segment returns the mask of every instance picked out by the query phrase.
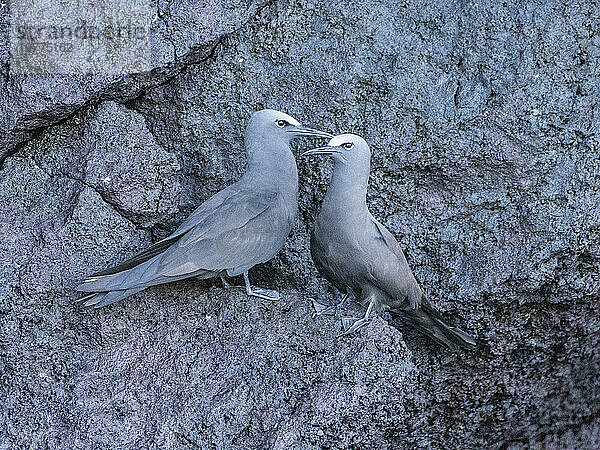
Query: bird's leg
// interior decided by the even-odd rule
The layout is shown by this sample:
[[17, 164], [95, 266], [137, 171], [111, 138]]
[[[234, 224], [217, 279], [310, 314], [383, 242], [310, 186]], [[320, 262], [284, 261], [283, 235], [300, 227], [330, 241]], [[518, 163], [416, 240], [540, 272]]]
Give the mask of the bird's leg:
[[352, 334], [360, 328], [368, 323], [370, 319], [369, 318], [372, 309], [375, 303], [375, 299], [371, 298], [369, 305], [367, 309], [364, 317], [359, 319], [355, 318], [346, 317], [342, 318], [342, 324], [344, 331], [340, 336]]
[[252, 287], [249, 280], [247, 271], [243, 273], [245, 283], [247, 295], [261, 298], [269, 300], [277, 300], [281, 297], [278, 291], [257, 287]]
[[333, 302], [329, 304], [326, 304], [319, 301], [311, 298], [315, 312], [313, 315], [313, 318], [317, 316], [326, 315], [336, 315], [339, 309], [345, 302], [348, 298], [350, 294], [344, 294], [341, 300], [337, 302]]
[[221, 273], [220, 275], [219, 275], [224, 289], [230, 289], [232, 286], [225, 278]]

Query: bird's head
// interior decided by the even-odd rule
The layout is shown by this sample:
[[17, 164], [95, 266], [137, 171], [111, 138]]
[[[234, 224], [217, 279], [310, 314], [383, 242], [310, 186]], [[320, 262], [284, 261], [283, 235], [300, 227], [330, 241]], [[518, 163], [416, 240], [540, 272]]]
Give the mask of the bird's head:
[[331, 134], [303, 126], [296, 119], [285, 113], [275, 110], [269, 109], [266, 109], [253, 113], [247, 127], [247, 133], [260, 136], [264, 139], [273, 140], [280, 140], [289, 143], [293, 138], [304, 136], [309, 136], [327, 138], [333, 138]]
[[332, 156], [334, 160], [351, 165], [368, 165], [370, 161], [370, 150], [366, 141], [360, 136], [352, 134], [342, 134], [332, 138], [326, 146], [312, 149], [303, 153], [302, 156], [319, 155], [328, 155]]

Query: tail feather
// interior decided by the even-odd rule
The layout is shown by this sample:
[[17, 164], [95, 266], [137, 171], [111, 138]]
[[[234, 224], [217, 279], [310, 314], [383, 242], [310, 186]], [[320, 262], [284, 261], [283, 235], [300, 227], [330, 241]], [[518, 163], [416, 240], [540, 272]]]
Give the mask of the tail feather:
[[157, 276], [158, 263], [156, 257], [131, 268], [106, 275], [94, 275], [86, 278], [76, 289], [81, 292], [103, 292], [123, 290], [140, 287], [144, 284], [147, 288]]
[[160, 265], [161, 255], [175, 242], [182, 236], [160, 241], [149, 248], [122, 263], [87, 277], [75, 290], [86, 294], [76, 302], [84, 302], [84, 306], [92, 306], [99, 308], [114, 303], [148, 287], [194, 276], [205, 278], [218, 274], [220, 272], [200, 270], [192, 273], [187, 273], [176, 276], [168, 276], [162, 275], [163, 269]]
[[78, 301], [81, 301], [86, 300], [84, 304], [84, 306], [93, 306], [100, 302], [109, 292], [97, 292], [99, 293], [94, 293], [90, 295], [85, 296]]
[[116, 265], [95, 273], [90, 276], [90, 278], [101, 277], [116, 274], [133, 268], [161, 254], [165, 251], [175, 242], [181, 237], [179, 235], [177, 238], [165, 239], [154, 244], [150, 247], [127, 260]]
[[476, 342], [473, 337], [456, 327], [451, 325], [447, 324], [438, 311], [424, 298], [421, 306], [416, 309], [404, 309], [392, 311], [392, 315], [397, 316], [402, 320], [406, 322], [423, 334], [440, 344], [444, 345], [452, 350], [456, 350], [460, 348], [470, 349], [476, 347]]
[[77, 300], [78, 301], [82, 301], [86, 300], [83, 306], [93, 306], [97, 308], [103, 307], [109, 305], [125, 298], [138, 292], [144, 288], [140, 288], [138, 289], [116, 290], [117, 291], [100, 292], [89, 294]]
[[[203, 279], [213, 278], [221, 273], [220, 271], [199, 270], [190, 274], [185, 274], [174, 277], [160, 277], [144, 284], [124, 289], [106, 290], [99, 288], [93, 292], [85, 291], [89, 288], [82, 284], [77, 290], [84, 292], [84, 296], [76, 300], [76, 302], [85, 302], [84, 306], [93, 306], [97, 308], [106, 306], [121, 300], [145, 289], [149, 286], [166, 283], [192, 277]], [[107, 275], [109, 277], [114, 275]]]
[[88, 294], [83, 296], [76, 300], [74, 301], [78, 303], [81, 302], [82, 302], [91, 298], [99, 294], [95, 292], [92, 293]]
[[164, 253], [179, 237], [176, 238], [160, 241], [144, 251], [129, 259], [117, 265], [100, 272], [97, 272], [86, 278], [77, 288], [78, 291], [85, 292], [103, 292], [119, 290], [127, 290], [143, 286], [147, 287], [161, 282], [155, 283], [154, 281], [159, 278], [163, 268], [161, 265], [161, 258]]

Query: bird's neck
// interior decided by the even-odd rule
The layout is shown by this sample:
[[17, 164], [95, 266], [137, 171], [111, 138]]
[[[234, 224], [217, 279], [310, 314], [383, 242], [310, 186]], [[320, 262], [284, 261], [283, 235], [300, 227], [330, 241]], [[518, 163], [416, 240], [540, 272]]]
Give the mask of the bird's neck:
[[296, 162], [288, 143], [275, 141], [267, 142], [257, 142], [251, 141], [247, 143], [246, 151], [247, 159], [247, 167], [244, 178], [267, 188], [273, 187], [277, 190], [284, 190], [297, 193], [298, 185], [298, 176]]
[[369, 166], [360, 171], [341, 161], [336, 161], [329, 186], [324, 200], [322, 209], [324, 212], [333, 213], [344, 216], [356, 213], [368, 213], [366, 198], [369, 176]]

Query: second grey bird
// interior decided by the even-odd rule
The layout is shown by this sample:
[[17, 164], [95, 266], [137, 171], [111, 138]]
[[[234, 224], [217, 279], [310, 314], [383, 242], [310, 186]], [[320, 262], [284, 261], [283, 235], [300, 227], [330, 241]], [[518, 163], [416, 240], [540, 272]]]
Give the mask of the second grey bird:
[[[398, 316], [432, 339], [452, 349], [459, 347], [471, 347], [475, 345], [473, 338], [459, 329], [448, 324], [426, 298], [413, 275], [399, 244], [392, 234], [370, 214], [366, 202], [366, 196], [370, 170], [370, 150], [368, 144], [360, 137], [349, 133], [333, 137], [327, 146], [307, 151], [302, 155], [331, 155], [334, 160], [334, 169], [323, 203], [312, 230], [310, 243], [311, 255], [319, 272], [343, 294], [352, 294], [364, 304], [368, 305], [365, 316], [359, 319], [353, 318], [341, 319], [346, 334], [350, 334], [367, 323], [373, 310], [386, 310], [393, 316]], [[327, 306], [315, 301], [314, 306], [318, 313], [327, 310]]]
[[86, 300], [85, 305], [106, 306], [151, 286], [192, 277], [203, 279], [220, 276], [226, 286], [224, 275], [232, 277], [243, 274], [248, 295], [270, 299], [279, 298], [278, 292], [251, 286], [248, 277], [249, 269], [274, 257], [283, 246], [294, 223], [297, 210], [298, 183], [296, 162], [289, 145], [292, 139], [301, 136], [331, 137], [331, 135], [302, 126], [297, 120], [282, 112], [267, 109], [254, 113], [249, 121], [244, 135], [248, 167], [239, 181], [212, 196], [191, 214], [174, 233], [123, 263], [90, 276], [78, 287], [79, 291], [89, 293], [80, 300]]

